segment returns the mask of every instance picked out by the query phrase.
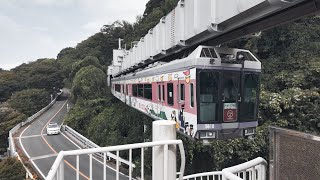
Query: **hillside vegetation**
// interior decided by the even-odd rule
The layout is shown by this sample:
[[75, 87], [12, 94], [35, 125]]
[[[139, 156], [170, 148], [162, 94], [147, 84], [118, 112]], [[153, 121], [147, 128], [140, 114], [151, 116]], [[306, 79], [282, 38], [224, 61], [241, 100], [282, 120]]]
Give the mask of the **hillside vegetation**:
[[[142, 142], [146, 140], [151, 140], [151, 129], [152, 119], [129, 107], [112, 96], [109, 89], [106, 85], [106, 67], [112, 63], [112, 49], [117, 49], [117, 38], [123, 38], [128, 47], [133, 40], [138, 40], [151, 28], [158, 23], [160, 18], [171, 10], [176, 4], [178, 0], [150, 0], [147, 5], [144, 16], [138, 17], [136, 22], [132, 24], [124, 21], [118, 21], [102, 27], [100, 32], [79, 43], [75, 48], [69, 47], [64, 49], [57, 55], [57, 59], [44, 59], [31, 63], [22, 65], [10, 71], [0, 70], [0, 99], [7, 102], [0, 106], [0, 147], [6, 147], [6, 133], [16, 122], [20, 122], [30, 114], [36, 112], [37, 108], [31, 110], [21, 107], [20, 97], [26, 94], [34, 99], [32, 91], [41, 89], [43, 102], [47, 103], [46, 97], [56, 89], [65, 86], [70, 87], [72, 94], [72, 101], [76, 104], [65, 119], [67, 124], [101, 146], [106, 146]], [[263, 66], [262, 82], [260, 100], [259, 125], [255, 139], [251, 141], [244, 139], [238, 139], [223, 141], [214, 141], [208, 146], [179, 137], [183, 139], [187, 158], [186, 174], [216, 170], [220, 170], [225, 167], [241, 163], [259, 156], [268, 159], [268, 126], [273, 125], [318, 134], [320, 130], [320, 88], [320, 56], [320, 16], [313, 16], [263, 31], [260, 37], [248, 38], [243, 38], [221, 45], [231, 47], [248, 49], [259, 57]], [[139, 167], [139, 161], [135, 154], [135, 162]], [[147, 168], [150, 172], [151, 164], [146, 164]]]

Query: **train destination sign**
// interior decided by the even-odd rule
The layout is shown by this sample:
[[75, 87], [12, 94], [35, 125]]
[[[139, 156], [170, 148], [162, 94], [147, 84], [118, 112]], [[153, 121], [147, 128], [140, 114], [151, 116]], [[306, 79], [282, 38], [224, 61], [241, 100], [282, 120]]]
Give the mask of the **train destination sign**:
[[235, 103], [224, 103], [223, 118], [224, 122], [232, 122], [237, 121], [237, 104]]

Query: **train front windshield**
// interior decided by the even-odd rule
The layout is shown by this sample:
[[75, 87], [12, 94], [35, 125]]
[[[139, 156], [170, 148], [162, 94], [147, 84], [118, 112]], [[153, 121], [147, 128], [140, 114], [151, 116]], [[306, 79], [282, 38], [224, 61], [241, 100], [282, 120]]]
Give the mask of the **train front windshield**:
[[210, 124], [214, 123], [231, 122], [255, 121], [257, 118], [257, 113], [259, 93], [260, 81], [260, 74], [255, 72], [245, 72], [241, 75], [241, 71], [228, 71], [206, 70], [201, 70], [198, 74], [198, 85], [199, 89], [198, 93], [199, 97], [198, 110], [198, 123], [203, 124]]

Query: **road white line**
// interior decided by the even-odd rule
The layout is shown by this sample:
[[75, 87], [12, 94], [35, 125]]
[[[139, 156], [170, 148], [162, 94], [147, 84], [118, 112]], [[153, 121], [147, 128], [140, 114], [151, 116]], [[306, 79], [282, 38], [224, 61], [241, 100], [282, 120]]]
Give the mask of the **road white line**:
[[30, 156], [25, 149], [23, 145], [21, 139], [23, 138], [21, 138], [23, 133], [31, 126], [29, 125], [28, 127], [24, 129], [22, 133], [20, 134], [19, 138], [19, 142], [21, 147], [28, 158], [29, 160], [30, 158]]
[[83, 149], [75, 143], [68, 137], [65, 135], [63, 134], [65, 133], [61, 133], [64, 137], [77, 147], [79, 149]]
[[[19, 142], [22, 149], [24, 153], [28, 158], [29, 160], [30, 158], [30, 156], [25, 149], [22, 143], [21, 139], [23, 139], [22, 136], [26, 130], [31, 126], [29, 125], [30, 126], [26, 127], [20, 135], [19, 138]], [[30, 160], [34, 167], [39, 172], [43, 179], [47, 178], [46, 177], [39, 168], [34, 162], [35, 161]], [[60, 108], [59, 112], [61, 110]], [[51, 117], [50, 121], [52, 119]], [[55, 116], [57, 113], [54, 115]], [[65, 104], [66, 102], [67, 102], [66, 100]], [[64, 103], [64, 105], [62, 107], [65, 105]], [[43, 133], [42, 135], [44, 135]]]
[[42, 125], [44, 125], [40, 120], [36, 120]]
[[59, 155], [57, 154], [50, 154], [46, 155], [40, 156], [30, 158], [30, 160], [35, 161], [36, 160], [48, 158], [53, 157]]
[[[77, 147], [79, 149], [83, 149], [81, 147], [74, 142], [68, 137], [63, 133], [61, 133], [64, 137]], [[98, 159], [93, 156], [93, 159], [97, 161], [99, 163], [103, 165], [105, 164], [100, 160]], [[108, 165], [105, 166], [112, 170], [116, 172], [116, 171], [117, 170], [112, 167]], [[130, 177], [129, 176], [120, 172], [119, 171], [120, 174], [126, 177]]]
[[46, 178], [42, 172], [34, 162], [33, 160], [30, 160], [33, 165], [40, 174], [44, 180]]
[[[29, 136], [16, 137], [13, 139], [24, 139], [28, 138], [41, 137], [41, 135], [33, 135]], [[46, 134], [45, 133], [45, 135], [46, 135]]]
[[[21, 139], [23, 138], [21, 138], [23, 133], [31, 126], [29, 125], [30, 126], [26, 127], [20, 135], [19, 138], [19, 142], [22, 149], [24, 153], [28, 158], [29, 160], [30, 158], [30, 156], [25, 149], [23, 145]], [[43, 179], [45, 179], [45, 178], [44, 174], [40, 170], [36, 164], [31, 160], [31, 162], [33, 165], [37, 170], [39, 172]]]

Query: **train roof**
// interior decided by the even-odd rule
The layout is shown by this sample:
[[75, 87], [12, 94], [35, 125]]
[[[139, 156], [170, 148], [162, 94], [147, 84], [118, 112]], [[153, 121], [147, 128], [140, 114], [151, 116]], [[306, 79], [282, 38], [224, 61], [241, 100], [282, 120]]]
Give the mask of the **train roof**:
[[134, 72], [119, 76], [120, 77], [116, 79], [126, 79], [127, 76], [143, 77], [159, 74], [169, 73], [182, 70], [194, 68], [208, 69], [212, 69], [239, 70], [243, 68], [248, 71], [252, 71], [261, 72], [261, 63], [250, 51], [242, 49], [205, 46], [198, 46], [194, 51], [187, 56], [187, 57], [168, 62], [157, 62], [150, 65], [142, 69], [138, 69]]

